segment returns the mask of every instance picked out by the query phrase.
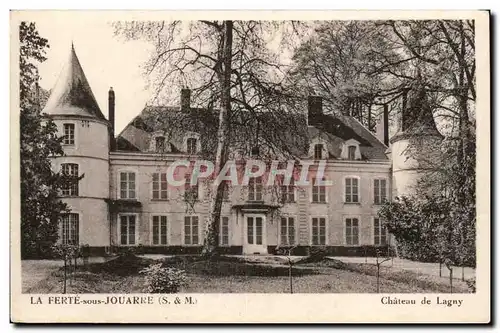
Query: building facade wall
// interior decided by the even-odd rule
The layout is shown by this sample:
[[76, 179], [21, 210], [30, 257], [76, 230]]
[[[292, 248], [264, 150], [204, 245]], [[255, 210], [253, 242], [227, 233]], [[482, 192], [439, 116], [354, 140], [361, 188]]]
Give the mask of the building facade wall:
[[[265, 245], [272, 247], [279, 245], [280, 225], [281, 216], [290, 216], [295, 218], [295, 238], [297, 246], [311, 246], [311, 217], [325, 217], [327, 221], [327, 235], [326, 246], [347, 246], [345, 239], [345, 218], [350, 217], [359, 219], [359, 243], [355, 246], [374, 245], [373, 219], [377, 214], [379, 206], [374, 203], [374, 192], [373, 183], [375, 179], [386, 179], [386, 196], [390, 199], [391, 187], [391, 161], [328, 161], [324, 176], [334, 184], [326, 187], [327, 197], [326, 203], [312, 203], [312, 186], [296, 187], [296, 202], [286, 204], [277, 210], [271, 210], [266, 214]], [[205, 229], [205, 222], [208, 218], [209, 206], [206, 184], [200, 183], [199, 200], [192, 206], [184, 201], [183, 188], [169, 188], [167, 201], [152, 200], [152, 174], [156, 172], [166, 172], [168, 166], [178, 157], [174, 155], [161, 158], [152, 154], [134, 153], [111, 153], [110, 166], [110, 195], [112, 199], [119, 200], [119, 178], [122, 171], [135, 173], [137, 188], [137, 200], [141, 205], [140, 209], [136, 207], [124, 208], [114, 214], [112, 221], [113, 236], [112, 243], [119, 245], [119, 227], [117, 221], [120, 214], [133, 213], [137, 215], [139, 225], [136, 245], [152, 246], [152, 215], [166, 215], [168, 222], [168, 246], [191, 247], [184, 243], [183, 231], [185, 215], [195, 215], [199, 217], [200, 225], [200, 246]], [[231, 187], [229, 201], [223, 203], [222, 216], [229, 216], [229, 246], [243, 246], [245, 242], [245, 213], [233, 207], [247, 202], [247, 187]], [[359, 179], [359, 203], [345, 203], [345, 177], [355, 177]], [[272, 203], [272, 192], [268, 190], [263, 202]], [[176, 179], [183, 177], [183, 168], [179, 168]]]

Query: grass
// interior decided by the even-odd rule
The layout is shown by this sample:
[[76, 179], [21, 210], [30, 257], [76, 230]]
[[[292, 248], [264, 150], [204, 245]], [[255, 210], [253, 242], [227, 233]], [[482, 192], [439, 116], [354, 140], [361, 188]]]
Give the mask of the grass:
[[[290, 293], [288, 264], [276, 260], [267, 260], [263, 262], [248, 261], [239, 257], [221, 257], [217, 260], [206, 260], [197, 256], [177, 256], [164, 259], [164, 264], [184, 270], [188, 277], [188, 284], [179, 292], [190, 293]], [[294, 293], [376, 293], [376, 266], [368, 264], [348, 264], [332, 259], [309, 260], [298, 261], [292, 268]], [[67, 293], [141, 293], [145, 291], [144, 276], [139, 273], [141, 269], [151, 264], [154, 260], [127, 255], [105, 263], [93, 263], [70, 274], [67, 286]], [[449, 292], [449, 286], [441, 280], [407, 271], [397, 271], [383, 266], [380, 277], [380, 293], [426, 293]], [[31, 293], [61, 293], [63, 284], [63, 269], [56, 269], [31, 287], [22, 291]], [[465, 285], [455, 284], [454, 292], [468, 292]]]

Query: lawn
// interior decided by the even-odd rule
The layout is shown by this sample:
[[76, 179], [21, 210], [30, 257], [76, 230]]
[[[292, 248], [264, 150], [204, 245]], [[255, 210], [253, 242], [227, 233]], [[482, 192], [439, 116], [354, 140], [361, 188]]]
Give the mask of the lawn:
[[[233, 257], [222, 257], [216, 261], [209, 261], [193, 256], [178, 256], [163, 259], [167, 265], [185, 270], [188, 277], [188, 284], [179, 292], [190, 293], [290, 293], [289, 266], [282, 260], [249, 260]], [[294, 293], [375, 293], [377, 289], [376, 269], [374, 265], [345, 263], [332, 259], [324, 259], [314, 262], [301, 261], [295, 264], [292, 271], [293, 289]], [[67, 286], [67, 293], [145, 293], [144, 276], [138, 272], [155, 260], [133, 256], [126, 256], [104, 263], [92, 263], [70, 274]], [[396, 271], [385, 268], [381, 270], [380, 293], [426, 293], [449, 292], [449, 286], [442, 280], [408, 271]], [[61, 293], [63, 286], [63, 270], [51, 263], [48, 268], [40, 269], [43, 273], [35, 273], [34, 265], [23, 265], [23, 293]], [[467, 292], [466, 284], [460, 281], [454, 281], [454, 292]], [[31, 283], [25, 283], [26, 278]], [[37, 275], [37, 280], [32, 279]]]

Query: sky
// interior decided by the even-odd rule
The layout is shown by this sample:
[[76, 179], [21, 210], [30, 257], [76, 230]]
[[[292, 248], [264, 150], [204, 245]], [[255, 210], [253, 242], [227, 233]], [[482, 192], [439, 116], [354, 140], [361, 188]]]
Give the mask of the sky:
[[52, 15], [48, 17], [38, 16], [35, 22], [40, 35], [48, 40], [50, 46], [46, 54], [47, 60], [39, 65], [39, 69], [41, 77], [40, 86], [47, 90], [52, 89], [61, 71], [69, 56], [72, 42], [83, 69], [103, 114], [107, 117], [108, 113], [108, 91], [111, 86], [115, 92], [116, 100], [116, 121], [115, 126], [117, 135], [135, 116], [140, 113], [152, 94], [146, 88], [146, 80], [142, 73], [141, 67], [148, 58], [148, 50], [151, 46], [141, 41], [126, 41], [122, 38], [113, 36], [113, 27], [105, 20], [100, 17], [93, 18], [89, 17], [83, 20], [65, 15]]

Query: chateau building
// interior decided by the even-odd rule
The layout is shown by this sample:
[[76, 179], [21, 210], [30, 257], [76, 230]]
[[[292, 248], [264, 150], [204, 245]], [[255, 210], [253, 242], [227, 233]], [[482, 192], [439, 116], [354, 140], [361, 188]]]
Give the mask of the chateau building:
[[[167, 180], [166, 169], [178, 160], [198, 161], [207, 149], [207, 138], [217, 120], [210, 111], [191, 107], [189, 89], [181, 89], [181, 105], [177, 107], [146, 107], [115, 137], [115, 117], [120, 117], [120, 110], [115, 110], [115, 91], [109, 89], [108, 120], [103, 114], [94, 96], [73, 47], [68, 62], [63, 69], [43, 111], [54, 120], [63, 139], [64, 156], [53, 158], [54, 170], [84, 177], [79, 182], [63, 190], [61, 195], [72, 211], [61, 219], [60, 242], [88, 244], [94, 253], [100, 254], [126, 247], [139, 247], [149, 253], [195, 253], [201, 250], [209, 209], [209, 183], [201, 181], [191, 185], [189, 168], [178, 167], [176, 175], [189, 181], [183, 186], [171, 186]], [[419, 135], [414, 129], [424, 126], [428, 137], [440, 137], [434, 123], [421, 124], [418, 117], [403, 115], [401, 130], [389, 141], [387, 109], [381, 117], [376, 135], [351, 116], [336, 116], [323, 113], [321, 97], [310, 96], [303, 123], [306, 143], [299, 159], [314, 163], [320, 160], [325, 160], [324, 178], [333, 184], [326, 186], [316, 181], [314, 172], [308, 175], [309, 186], [276, 186], [276, 196], [261, 178], [250, 179], [249, 185], [233, 186], [225, 191], [220, 222], [220, 247], [224, 252], [238, 254], [273, 254], [280, 247], [296, 247], [296, 254], [305, 253], [312, 247], [326, 247], [333, 255], [373, 255], [376, 249], [386, 250], [391, 238], [377, 215], [380, 204], [398, 194], [408, 193], [418, 177], [414, 161], [407, 158], [405, 150], [412, 135]], [[168, 134], [158, 115], [167, 115], [171, 118], [181, 114], [195, 115], [196, 120]], [[417, 98], [420, 106], [425, 97], [420, 90], [410, 93], [406, 109], [415, 114], [431, 112], [426, 103], [420, 110], [414, 110]], [[258, 148], [251, 147], [249, 155], [258, 154]]]

